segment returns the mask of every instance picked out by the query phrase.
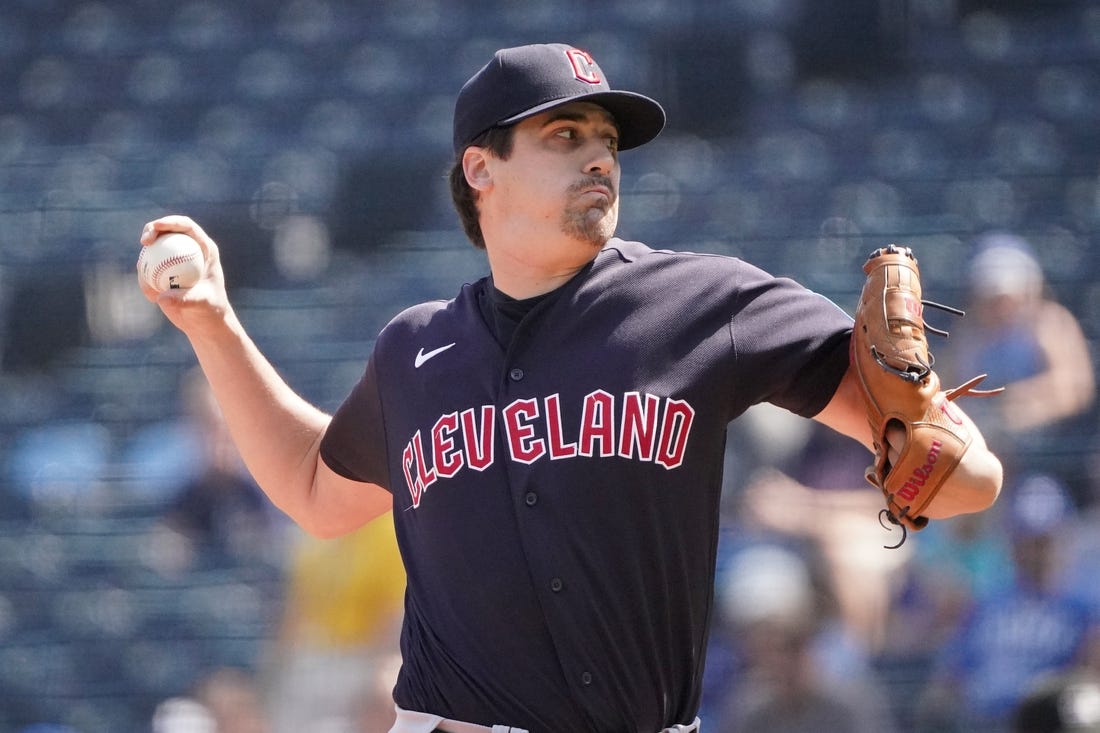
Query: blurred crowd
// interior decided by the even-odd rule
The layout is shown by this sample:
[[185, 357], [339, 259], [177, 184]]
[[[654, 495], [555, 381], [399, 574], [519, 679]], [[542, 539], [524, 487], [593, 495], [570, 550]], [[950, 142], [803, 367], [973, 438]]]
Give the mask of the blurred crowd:
[[331, 540], [315, 539], [291, 526], [270, 504], [249, 477], [231, 441], [217, 405], [201, 371], [189, 371], [182, 386], [184, 401], [205, 447], [203, 469], [179, 490], [178, 498], [160, 519], [162, 539], [192, 548], [178, 555], [190, 560], [210, 549], [246, 564], [252, 558], [278, 551], [283, 584], [277, 628], [250, 668], [224, 667], [205, 670], [192, 685], [157, 706], [152, 721], [153, 733], [299, 733], [362, 733], [388, 730], [395, 712], [390, 694], [400, 660], [398, 645], [405, 581], [391, 519], [386, 515], [350, 534]]
[[[707, 665], [703, 715], [708, 730], [732, 733], [1032, 733], [1098, 729], [1100, 699], [1088, 697], [1100, 676], [1100, 586], [1094, 580], [1095, 559], [1100, 553], [1100, 486], [1073, 486], [1078, 471], [1046, 461], [1045, 447], [1092, 407], [1095, 385], [1087, 343], [1074, 315], [1050, 296], [1033, 249], [1022, 237], [993, 232], [974, 243], [966, 317], [953, 327], [949, 346], [933, 342], [945, 383], [982, 372], [1004, 395], [971, 399], [967, 407], [1005, 462], [1005, 487], [992, 511], [933, 523], [900, 545], [878, 518], [881, 498], [862, 478], [870, 457], [865, 449], [827, 429], [768, 406], [756, 407], [730, 429], [727, 487], [716, 591], [718, 601]], [[156, 705], [149, 722], [153, 733], [362, 733], [387, 730], [394, 716], [390, 692], [398, 667], [404, 576], [388, 515], [339, 540], [313, 540], [292, 526], [257, 491], [233, 447], [204, 378], [198, 368], [186, 371], [178, 390], [195, 444], [194, 465], [149, 533], [151, 565], [166, 576], [185, 577], [216, 557], [236, 564], [273, 563], [280, 569], [277, 622], [250, 665], [209, 665]]]
[[895, 549], [889, 530], [875, 521], [880, 498], [860, 483], [866, 452], [823, 429], [770, 410], [748, 423], [748, 443], [787, 436], [786, 453], [751, 468], [747, 482], [732, 493], [726, 562], [717, 587], [722, 615], [709, 667], [713, 674], [710, 720], [719, 731], [977, 733], [1100, 729], [1100, 706], [1085, 699], [1081, 722], [1037, 722], [1031, 710], [1044, 693], [1049, 707], [1056, 685], [1094, 685], [1100, 677], [1100, 596], [1093, 576], [1100, 539], [1100, 485], [1074, 486], [1069, 478], [1090, 472], [1051, 463], [1045, 450], [1091, 409], [1096, 388], [1089, 349], [1077, 319], [1050, 295], [1034, 251], [1024, 238], [999, 231], [976, 240], [970, 272], [967, 316], [952, 327], [949, 343], [931, 341], [945, 384], [984, 373], [991, 386], [1005, 386], [1003, 395], [968, 400], [966, 407], [1004, 462], [1005, 484], [999, 503], [989, 512], [934, 523]]
[[373, 336], [400, 304], [449, 295], [484, 264], [457, 232], [439, 168], [448, 155], [453, 94], [486, 50], [525, 38], [597, 46], [618, 84], [652, 91], [671, 111], [669, 129], [624, 169], [623, 228], [675, 247], [740, 255], [778, 274], [794, 274], [847, 308], [862, 257], [894, 236], [913, 245], [937, 299], [966, 308], [965, 318], [928, 313], [951, 337], [929, 339], [947, 388], [980, 374], [1003, 395], [964, 402], [1007, 469], [1002, 497], [991, 512], [935, 523], [904, 541], [878, 522], [881, 498], [863, 479], [868, 452], [814, 424], [760, 405], [730, 427], [714, 615], [701, 714], [707, 733], [1045, 733], [1100, 730], [1100, 582], [1100, 469], [1093, 355], [1100, 295], [1093, 266], [1099, 226], [1100, 8], [1091, 0], [709, 1], [339, 3], [333, 1], [136, 3], [12, 0], [0, 10], [0, 492], [0, 733], [130, 733], [233, 733], [378, 733], [392, 720], [404, 580], [388, 516], [336, 541], [307, 538], [266, 502], [240, 463], [203, 378], [132, 282], [138, 226], [148, 217], [185, 207], [208, 220], [224, 248], [243, 316], [293, 382], [331, 409], [358, 377]]

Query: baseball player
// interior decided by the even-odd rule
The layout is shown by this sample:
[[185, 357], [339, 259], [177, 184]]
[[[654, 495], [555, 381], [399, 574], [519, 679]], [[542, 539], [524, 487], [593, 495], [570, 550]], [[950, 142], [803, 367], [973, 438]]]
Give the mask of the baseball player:
[[669, 251], [614, 237], [619, 209], [620, 152], [650, 142], [664, 126], [664, 110], [648, 96], [613, 89], [588, 51], [550, 43], [501, 50], [461, 88], [455, 107], [452, 192], [467, 235], [487, 255], [490, 275], [461, 289], [453, 300], [420, 304], [400, 314], [381, 331], [361, 379], [331, 418], [295, 395], [250, 340], [228, 301], [216, 243], [186, 216], [167, 216], [145, 225], [142, 244], [169, 230], [197, 237], [207, 255], [204, 277], [191, 289], [147, 295], [188, 338], [219, 400], [242, 455], [269, 497], [309, 532], [326, 537], [348, 532], [391, 508], [408, 580], [402, 640], [403, 663], [394, 692], [398, 733], [498, 731], [636, 733], [697, 730], [705, 643], [710, 622], [726, 425], [749, 407], [765, 400], [821, 422], [882, 453], [880, 471], [893, 477], [917, 444], [917, 470], [949, 475], [931, 501], [898, 509], [888, 501], [889, 517], [901, 524], [989, 507], [1000, 489], [1000, 465], [969, 420], [936, 389], [932, 398], [969, 435], [958, 461], [930, 453], [917, 421], [897, 413], [877, 436], [852, 348], [853, 319], [821, 296], [734, 258]]

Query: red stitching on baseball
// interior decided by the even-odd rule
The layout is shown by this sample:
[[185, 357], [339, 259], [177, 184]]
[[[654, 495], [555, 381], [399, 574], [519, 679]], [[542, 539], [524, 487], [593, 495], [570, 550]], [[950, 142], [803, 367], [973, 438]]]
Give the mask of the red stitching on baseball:
[[151, 279], [153, 285], [155, 288], [160, 276], [165, 270], [178, 264], [181, 264], [195, 259], [199, 255], [195, 254], [188, 255], [177, 255], [163, 260], [154, 270]]

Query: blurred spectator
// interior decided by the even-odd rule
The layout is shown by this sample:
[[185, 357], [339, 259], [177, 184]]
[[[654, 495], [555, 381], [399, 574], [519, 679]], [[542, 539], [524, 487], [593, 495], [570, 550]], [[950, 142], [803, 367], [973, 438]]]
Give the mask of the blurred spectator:
[[1100, 733], [1100, 678], [1095, 674], [1078, 672], [1054, 677], [1037, 684], [1014, 711], [1012, 733]]
[[936, 651], [952, 636], [968, 610], [1012, 585], [1014, 574], [1011, 543], [996, 526], [995, 511], [951, 518], [934, 522], [907, 543], [912, 545], [913, 555], [903, 574], [893, 578], [897, 586], [890, 605], [886, 636], [888, 643], [880, 652], [883, 660], [903, 665], [911, 673], [925, 671], [934, 661]]
[[979, 238], [969, 274], [970, 295], [967, 317], [951, 325], [950, 354], [943, 360], [945, 385], [950, 387], [976, 374], [989, 373], [985, 386], [1006, 386], [1005, 393], [989, 399], [968, 400], [966, 409], [984, 433], [991, 448], [1005, 463], [1008, 476], [1015, 470], [1026, 470], [1028, 449], [1037, 432], [1054, 428], [1060, 421], [1083, 413], [1092, 403], [1095, 391], [1094, 371], [1087, 342], [1075, 316], [1046, 291], [1045, 277], [1030, 245], [1021, 237], [1005, 233], [992, 233]]
[[387, 730], [394, 714], [391, 691], [397, 675], [398, 644], [406, 580], [399, 554], [391, 516], [387, 513], [354, 532], [338, 538], [323, 540], [301, 534], [288, 563], [284, 618], [272, 656], [266, 665], [270, 678], [271, 716], [277, 733], [298, 733], [324, 725], [336, 730], [352, 730], [353, 721], [383, 718], [387, 724], [374, 730]]
[[218, 733], [215, 721], [210, 711], [195, 699], [186, 697], [174, 697], [160, 703], [155, 710], [151, 721], [152, 733]]
[[778, 545], [760, 544], [738, 551], [719, 590], [722, 616], [731, 629], [731, 637], [739, 640], [741, 664], [713, 727], [719, 733], [821, 733], [888, 733], [895, 729], [883, 692], [873, 682], [862, 650], [832, 617], [815, 588], [809, 567], [798, 553]]
[[388, 731], [395, 721], [395, 711], [392, 691], [401, 663], [399, 650], [395, 649], [387, 656], [377, 655], [374, 667], [372, 684], [356, 702], [353, 712], [352, 729], [355, 733], [371, 733]]
[[890, 605], [913, 551], [909, 542], [893, 552], [881, 552], [883, 544], [893, 544], [895, 539], [877, 520], [884, 505], [882, 494], [867, 483], [863, 474], [874, 458], [866, 448], [815, 422], [802, 449], [788, 464], [786, 472], [767, 468], [756, 471], [743, 492], [744, 520], [761, 526], [774, 533], [812, 543], [824, 559], [830, 588], [836, 599], [840, 617], [869, 653], [877, 652], [885, 642]]
[[152, 733], [269, 733], [271, 727], [267, 720], [260, 689], [251, 672], [236, 667], [219, 667], [209, 671], [199, 678], [188, 696], [176, 696], [165, 700], [156, 707], [152, 721]]
[[182, 551], [163, 553], [165, 557], [183, 558], [185, 566], [198, 562], [204, 554], [217, 559], [279, 561], [284, 549], [281, 530], [290, 523], [280, 521], [280, 515], [251, 479], [230, 437], [221, 412], [201, 371], [196, 368], [187, 372], [181, 381], [180, 396], [186, 417], [201, 440], [201, 465], [182, 487], [161, 518], [161, 526], [171, 534], [160, 539], [163, 545], [183, 543]]
[[206, 708], [213, 719], [217, 733], [269, 733], [271, 727], [268, 721], [259, 688], [251, 673], [238, 668], [225, 667], [214, 670], [202, 678], [196, 686], [194, 694], [196, 701]]
[[1011, 544], [1000, 530], [995, 511], [961, 516], [931, 523], [921, 534], [919, 541], [914, 543], [915, 554], [913, 563], [916, 573], [928, 574], [939, 584], [957, 587], [959, 594], [968, 599], [983, 599], [1012, 583], [1013, 567]]
[[1088, 607], [1062, 592], [1055, 583], [1060, 560], [1057, 543], [1074, 510], [1068, 491], [1054, 477], [1033, 473], [1009, 489], [1008, 524], [1012, 539], [1014, 583], [976, 602], [951, 639], [944, 645], [923, 703], [917, 707], [927, 713], [920, 730], [981, 732], [1004, 729], [1013, 710], [1037, 681], [1047, 675], [1067, 671], [1079, 662], [1096, 627]]
[[[1061, 545], [1062, 551], [1058, 577], [1058, 583], [1065, 593], [1088, 605], [1096, 613], [1100, 616], [1100, 584], [1096, 577], [1097, 563], [1100, 556], [1100, 503], [1094, 499], [1069, 522], [1061, 534]], [[1097, 671], [1100, 672], [1100, 655], [1098, 655]]]
[[[1100, 618], [1100, 585], [1096, 578], [1097, 560], [1100, 556], [1100, 487], [1095, 478], [1090, 493], [1084, 500], [1082, 508], [1060, 533], [1060, 546], [1061, 552], [1058, 585], [1062, 592], [1086, 605], [1095, 618]], [[1100, 625], [1092, 635], [1082, 664], [1100, 678]]]

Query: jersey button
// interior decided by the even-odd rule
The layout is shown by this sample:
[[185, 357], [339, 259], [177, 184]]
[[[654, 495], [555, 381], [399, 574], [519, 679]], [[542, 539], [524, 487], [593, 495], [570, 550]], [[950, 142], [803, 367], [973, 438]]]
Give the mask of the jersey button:
[[551, 590], [556, 593], [560, 592], [563, 589], [564, 585], [563, 581], [560, 578], [556, 577], [551, 580], [550, 585]]
[[537, 494], [534, 492], [528, 492], [525, 497], [525, 501], [526, 505], [532, 507], [536, 505], [538, 500]]
[[591, 685], [593, 681], [593, 677], [591, 673], [586, 671], [581, 674], [581, 681], [582, 685], [587, 686]]
[[513, 381], [517, 382], [521, 381], [524, 377], [524, 371], [518, 367], [516, 368], [512, 368], [509, 372], [509, 378]]

